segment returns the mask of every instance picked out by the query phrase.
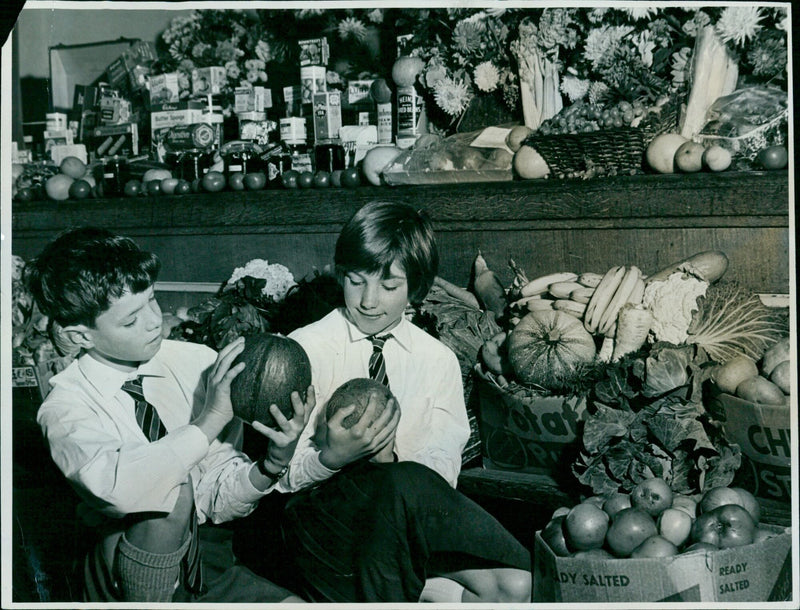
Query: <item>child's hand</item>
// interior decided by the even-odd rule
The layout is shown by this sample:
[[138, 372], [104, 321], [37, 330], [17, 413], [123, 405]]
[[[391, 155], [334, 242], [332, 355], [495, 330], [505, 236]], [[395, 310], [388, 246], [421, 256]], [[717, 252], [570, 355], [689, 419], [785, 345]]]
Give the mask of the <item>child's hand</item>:
[[349, 429], [342, 427], [342, 420], [356, 409], [354, 405], [338, 411], [327, 423], [327, 428], [321, 439], [320, 450], [320, 460], [325, 467], [336, 470], [360, 458], [375, 454], [393, 441], [400, 416], [400, 411], [395, 399], [390, 399], [382, 413], [376, 419], [375, 415], [380, 401], [376, 394], [371, 394], [367, 407], [359, 421]]
[[258, 421], [253, 421], [252, 425], [258, 432], [267, 437], [270, 441], [267, 451], [266, 461], [271, 463], [279, 471], [287, 464], [293, 455], [299, 438], [307, 423], [310, 415], [316, 404], [313, 386], [308, 386], [305, 403], [297, 392], [292, 392], [291, 399], [294, 411], [291, 419], [287, 419], [276, 405], [270, 405], [270, 412], [274, 417], [278, 430], [269, 427]]
[[230, 398], [230, 385], [232, 381], [245, 367], [245, 363], [240, 363], [235, 366], [231, 366], [236, 357], [243, 351], [245, 343], [244, 338], [240, 337], [223, 348], [219, 353], [210, 375], [207, 388], [205, 405], [203, 411], [194, 423], [203, 431], [211, 442], [215, 439], [225, 426], [233, 417], [233, 410]]

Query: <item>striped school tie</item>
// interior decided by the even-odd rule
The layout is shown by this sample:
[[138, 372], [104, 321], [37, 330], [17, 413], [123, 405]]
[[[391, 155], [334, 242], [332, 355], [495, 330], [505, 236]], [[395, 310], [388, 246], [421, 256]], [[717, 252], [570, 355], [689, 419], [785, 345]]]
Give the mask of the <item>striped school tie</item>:
[[370, 358], [368, 367], [369, 377], [389, 387], [389, 382], [385, 366], [385, 361], [383, 353], [383, 348], [386, 341], [392, 337], [391, 333], [381, 336], [372, 336], [368, 337], [373, 346], [373, 352]]
[[[137, 422], [150, 442], [157, 441], [165, 435], [167, 431], [154, 406], [146, 400], [142, 386], [142, 375], [135, 379], [126, 381], [121, 388], [132, 397], [135, 403], [135, 414]], [[191, 537], [188, 550], [182, 561], [182, 568], [184, 576], [184, 584], [190, 592], [200, 595], [205, 589], [203, 582], [202, 565], [200, 554], [198, 524], [196, 513], [193, 507], [190, 525]]]

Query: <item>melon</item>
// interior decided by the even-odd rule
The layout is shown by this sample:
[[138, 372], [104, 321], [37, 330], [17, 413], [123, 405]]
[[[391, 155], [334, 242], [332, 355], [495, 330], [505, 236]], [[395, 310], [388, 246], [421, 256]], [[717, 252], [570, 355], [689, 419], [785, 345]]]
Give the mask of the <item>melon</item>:
[[571, 385], [581, 373], [582, 367], [594, 361], [596, 354], [596, 346], [593, 338], [576, 316], [557, 310], [532, 311], [521, 318], [509, 335], [507, 342], [508, 357], [517, 379], [522, 383], [556, 393], [568, 392]]
[[311, 381], [311, 369], [308, 356], [298, 342], [285, 336], [273, 333], [260, 333], [245, 337], [244, 349], [235, 360], [233, 366], [241, 362], [246, 363], [246, 368], [235, 377], [231, 384], [230, 395], [234, 414], [247, 423], [258, 421], [269, 427], [275, 427], [276, 423], [269, 409], [272, 404], [276, 405], [287, 418], [291, 418], [294, 412], [291, 397], [292, 392], [297, 391], [303, 398]]
[[342, 424], [343, 428], [348, 429], [357, 423], [365, 412], [372, 394], [377, 395], [379, 402], [376, 417], [382, 413], [388, 402], [393, 396], [388, 387], [378, 381], [367, 378], [354, 378], [344, 383], [336, 389], [328, 401], [326, 408], [326, 419], [329, 419], [339, 410], [355, 405], [355, 410], [343, 419]]

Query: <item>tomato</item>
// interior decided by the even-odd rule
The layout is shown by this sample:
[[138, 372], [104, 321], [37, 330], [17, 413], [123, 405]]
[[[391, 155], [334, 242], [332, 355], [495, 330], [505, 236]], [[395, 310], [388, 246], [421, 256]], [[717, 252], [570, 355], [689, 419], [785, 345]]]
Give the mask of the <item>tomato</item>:
[[81, 179], [77, 179], [70, 185], [69, 192], [70, 199], [86, 199], [91, 193], [91, 185], [86, 181]]
[[769, 170], [776, 170], [785, 168], [788, 162], [788, 152], [785, 146], [779, 145], [773, 145], [760, 150], [757, 155], [757, 159], [763, 167]]
[[32, 201], [34, 198], [34, 193], [32, 189], [27, 187], [24, 187], [17, 190], [17, 192], [15, 196], [15, 200], [20, 201]]
[[691, 538], [695, 542], [704, 542], [715, 545], [721, 548], [727, 548], [751, 544], [754, 539], [756, 525], [747, 510], [736, 504], [727, 504], [713, 509], [709, 512], [701, 514], [695, 521], [692, 528]]
[[245, 174], [240, 171], [236, 171], [229, 174], [227, 182], [229, 188], [239, 191], [244, 190], [245, 186], [244, 184]]
[[299, 174], [297, 181], [300, 188], [311, 188], [314, 184], [314, 174], [309, 171], [304, 171]]
[[631, 505], [630, 495], [626, 493], [616, 492], [609, 495], [605, 500], [601, 508], [613, 519], [616, 514], [621, 510], [625, 508], [629, 508]]
[[331, 172], [330, 177], [330, 182], [333, 187], [342, 187], [341, 177], [344, 170], [335, 169]]
[[224, 190], [226, 183], [225, 176], [220, 172], [212, 170], [206, 173], [201, 180], [201, 184], [204, 190], [211, 192], [218, 192]]
[[260, 190], [265, 188], [267, 180], [264, 172], [260, 171], [246, 174], [244, 178], [244, 184], [248, 190]]
[[131, 179], [124, 184], [123, 191], [126, 196], [137, 196], [143, 193], [143, 185], [140, 181], [135, 179]]
[[573, 507], [565, 517], [564, 523], [566, 538], [569, 548], [575, 550], [585, 550], [602, 547], [609, 525], [609, 517], [601, 508], [594, 503], [583, 502]]
[[174, 193], [177, 195], [189, 194], [188, 193], [192, 192], [192, 187], [191, 183], [186, 180], [180, 179], [175, 187]]
[[648, 538], [658, 533], [656, 523], [648, 513], [638, 508], [632, 507], [620, 510], [616, 515], [609, 528], [606, 537], [606, 542], [608, 546], [615, 555], [621, 557], [627, 557], [643, 542]]
[[178, 179], [171, 177], [169, 178], [165, 178], [161, 180], [161, 190], [163, 194], [170, 195], [174, 194], [175, 188], [178, 183]]
[[325, 171], [317, 171], [314, 176], [314, 186], [318, 188], [328, 188], [331, 184], [331, 176], [329, 172]]
[[352, 168], [348, 168], [342, 171], [341, 180], [341, 184], [346, 187], [351, 188], [359, 186], [360, 182], [360, 177], [359, 170], [353, 166]]
[[281, 176], [281, 182], [285, 188], [298, 188], [298, 183], [299, 173], [295, 170], [288, 170], [283, 172]]
[[159, 195], [162, 193], [161, 184], [161, 179], [155, 179], [145, 182], [144, 184], [146, 192], [151, 195]]

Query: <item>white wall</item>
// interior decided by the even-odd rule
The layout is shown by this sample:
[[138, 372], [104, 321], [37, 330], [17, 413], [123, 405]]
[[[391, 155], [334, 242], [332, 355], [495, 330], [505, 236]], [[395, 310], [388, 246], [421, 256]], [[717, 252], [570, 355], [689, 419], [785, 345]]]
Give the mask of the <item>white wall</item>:
[[14, 32], [19, 41], [18, 61], [20, 77], [39, 77], [49, 78], [49, 47], [62, 44], [71, 45], [114, 40], [121, 37], [142, 39], [154, 42], [173, 17], [190, 12], [185, 10], [129, 10], [120, 8], [95, 10], [50, 9], [34, 9], [24, 8], [20, 13]]

